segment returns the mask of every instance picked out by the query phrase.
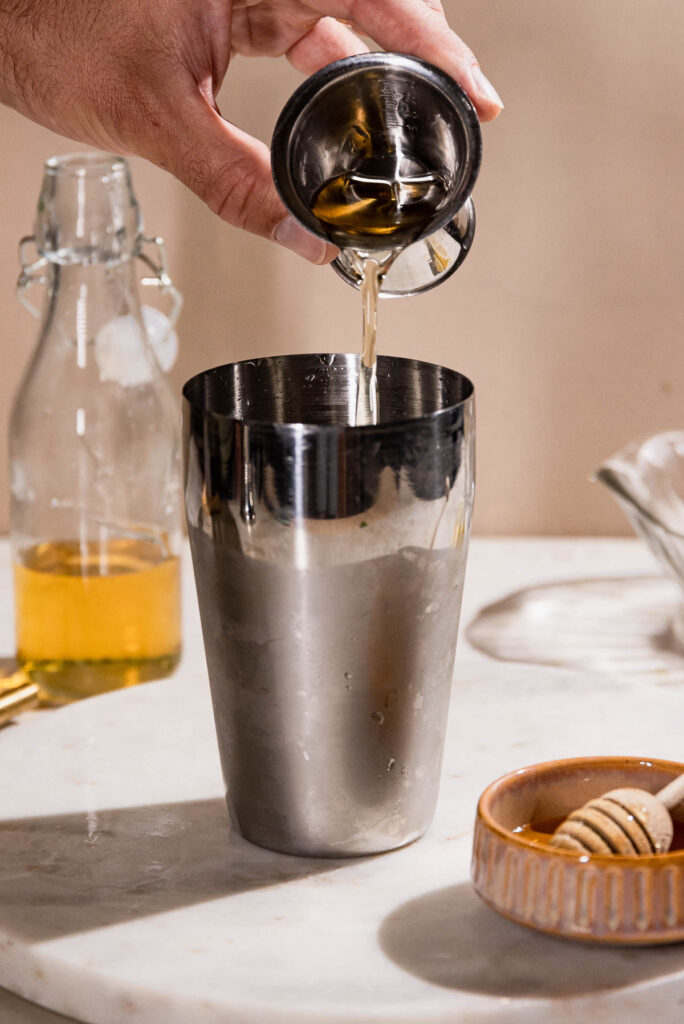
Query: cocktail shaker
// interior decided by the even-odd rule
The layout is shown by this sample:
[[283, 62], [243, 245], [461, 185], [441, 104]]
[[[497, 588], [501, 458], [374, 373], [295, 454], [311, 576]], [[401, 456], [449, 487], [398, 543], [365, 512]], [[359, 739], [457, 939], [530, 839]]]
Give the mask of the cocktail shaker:
[[432, 819], [439, 786], [474, 488], [474, 405], [472, 384], [463, 375], [432, 364], [386, 356], [377, 360], [382, 422], [373, 426], [348, 427], [359, 356], [310, 354], [259, 359], [213, 368], [191, 379], [184, 387], [185, 502], [219, 745], [232, 820], [245, 838], [270, 849], [311, 856], [340, 856], [376, 853], [404, 845], [421, 835]]

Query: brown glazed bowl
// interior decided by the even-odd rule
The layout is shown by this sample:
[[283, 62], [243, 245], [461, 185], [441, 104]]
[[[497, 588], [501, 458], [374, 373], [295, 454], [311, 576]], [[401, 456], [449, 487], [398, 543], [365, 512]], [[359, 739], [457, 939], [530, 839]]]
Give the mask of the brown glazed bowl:
[[471, 873], [475, 890], [488, 905], [511, 920], [552, 935], [601, 943], [644, 945], [670, 943], [684, 940], [684, 804], [671, 812], [676, 824], [673, 848], [667, 854], [634, 856], [584, 855], [551, 847], [544, 839], [518, 831], [531, 824], [544, 824], [543, 833], [589, 800], [617, 787], [641, 788], [654, 793], [684, 771], [684, 764], [656, 759], [597, 757], [550, 761], [512, 772], [492, 783], [480, 797], [475, 827]]

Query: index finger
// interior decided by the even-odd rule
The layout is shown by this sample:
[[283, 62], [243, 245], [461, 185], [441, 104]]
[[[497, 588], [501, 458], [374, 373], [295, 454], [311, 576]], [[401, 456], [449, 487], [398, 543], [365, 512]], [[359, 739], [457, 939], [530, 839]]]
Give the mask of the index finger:
[[449, 26], [439, 0], [314, 0], [310, 5], [321, 14], [350, 21], [356, 29], [371, 38], [386, 50], [408, 53], [434, 64], [452, 76], [464, 89], [472, 101], [482, 122], [496, 117], [503, 107], [500, 97], [492, 85], [482, 72], [475, 56], [469, 48]]

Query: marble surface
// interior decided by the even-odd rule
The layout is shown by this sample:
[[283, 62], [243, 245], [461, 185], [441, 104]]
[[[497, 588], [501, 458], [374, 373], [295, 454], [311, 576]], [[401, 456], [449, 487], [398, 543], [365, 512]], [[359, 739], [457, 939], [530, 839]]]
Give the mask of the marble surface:
[[[422, 841], [383, 857], [343, 861], [304, 860], [259, 851], [230, 831], [225, 809], [190, 575], [186, 573], [186, 651], [174, 679], [95, 699], [53, 713], [29, 714], [0, 733], [0, 769], [11, 784], [3, 787], [0, 822], [0, 984], [66, 1017], [0, 992], [1, 1024], [57, 1024], [71, 1018], [93, 1024], [295, 1024], [392, 1024], [542, 1021], [641, 1024], [653, 1014], [664, 1024], [678, 1024], [684, 1018], [684, 946], [645, 950], [595, 949], [537, 935], [500, 918], [477, 900], [467, 880], [476, 797], [488, 782], [506, 770], [552, 757], [615, 752], [682, 759], [681, 730], [684, 689], [655, 685], [652, 676], [506, 663], [469, 646], [467, 629], [489, 606], [524, 588], [602, 578], [630, 588], [658, 574], [637, 540], [482, 540], [473, 542], [463, 608], [464, 633], [457, 662], [441, 795], [434, 825]], [[9, 587], [0, 589], [0, 644], [11, 653]], [[674, 584], [662, 612], [665, 619], [679, 597]], [[7, 547], [0, 544], [0, 573], [7, 568]]]

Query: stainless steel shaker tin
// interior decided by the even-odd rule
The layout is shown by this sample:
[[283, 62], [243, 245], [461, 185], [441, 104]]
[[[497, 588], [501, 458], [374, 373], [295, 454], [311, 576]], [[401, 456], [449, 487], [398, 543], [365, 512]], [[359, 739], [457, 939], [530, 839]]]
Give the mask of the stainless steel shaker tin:
[[348, 427], [349, 408], [354, 405], [359, 356], [302, 354], [241, 362], [208, 370], [189, 381], [184, 387], [185, 483], [186, 510], [219, 745], [232, 820], [246, 839], [271, 849], [310, 856], [361, 855], [392, 849], [418, 838], [430, 823], [438, 793], [474, 487], [474, 404], [472, 383], [453, 371], [420, 361], [381, 356], [377, 362], [382, 421], [374, 426]]

